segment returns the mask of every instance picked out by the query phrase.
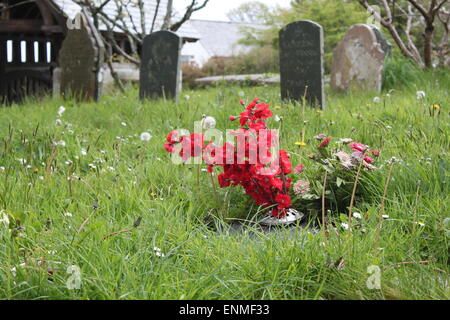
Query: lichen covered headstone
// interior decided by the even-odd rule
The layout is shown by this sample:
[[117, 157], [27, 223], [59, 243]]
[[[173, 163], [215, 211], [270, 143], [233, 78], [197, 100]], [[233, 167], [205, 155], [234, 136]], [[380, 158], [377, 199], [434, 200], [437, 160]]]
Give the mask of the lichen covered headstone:
[[390, 45], [378, 29], [372, 26], [364, 24], [358, 24], [352, 26], [348, 31], [343, 39], [333, 51], [333, 59], [331, 71], [331, 85], [334, 89], [343, 91], [356, 90], [367, 90], [381, 92], [385, 59], [390, 51]]
[[73, 97], [79, 100], [93, 100], [98, 101], [101, 95], [102, 83], [101, 67], [104, 61], [104, 45], [96, 29], [88, 18], [82, 13], [80, 13], [80, 23], [78, 27], [68, 30], [67, 35], [62, 45], [59, 56], [59, 63], [61, 70], [60, 78], [61, 80], [60, 89], [63, 96], [67, 98]]

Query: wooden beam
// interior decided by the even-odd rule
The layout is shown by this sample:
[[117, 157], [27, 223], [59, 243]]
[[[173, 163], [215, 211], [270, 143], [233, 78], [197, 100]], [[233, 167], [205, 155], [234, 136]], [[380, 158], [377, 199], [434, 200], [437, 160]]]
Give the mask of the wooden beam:
[[0, 33], [37, 33], [46, 32], [55, 33], [59, 33], [63, 32], [63, 28], [58, 25], [49, 25], [51, 26], [44, 25], [42, 20], [29, 20], [21, 19], [19, 20], [10, 20], [8, 21], [0, 20]]
[[4, 21], [0, 20], [0, 32], [12, 33], [23, 32], [39, 32], [42, 25], [42, 20], [29, 20], [21, 19], [19, 20], [14, 20]]

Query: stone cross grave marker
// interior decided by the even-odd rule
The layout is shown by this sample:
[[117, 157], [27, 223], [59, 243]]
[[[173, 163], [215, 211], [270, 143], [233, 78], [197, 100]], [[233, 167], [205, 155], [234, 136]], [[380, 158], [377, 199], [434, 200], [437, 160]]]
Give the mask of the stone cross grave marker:
[[281, 93], [282, 99], [291, 99], [302, 103], [304, 95], [309, 104], [315, 107], [321, 108], [325, 108], [323, 55], [323, 30], [322, 26], [314, 22], [305, 20], [301, 20], [287, 25], [280, 32], [280, 77]]
[[181, 38], [173, 32], [169, 31], [158, 31], [145, 37], [142, 49], [140, 75], [140, 99], [164, 97], [177, 100], [180, 90], [180, 55], [182, 43]]
[[84, 13], [79, 13], [80, 17], [77, 21], [81, 21], [77, 28], [69, 29], [66, 37], [62, 45], [59, 56], [60, 72], [60, 86], [61, 94], [66, 97], [73, 97], [80, 100], [93, 100], [98, 101], [101, 95], [102, 83], [102, 79], [101, 67], [104, 61], [104, 45], [96, 29]]
[[333, 59], [331, 73], [331, 85], [334, 89], [343, 91], [356, 90], [371, 90], [380, 92], [382, 88], [382, 83], [385, 58], [389, 54], [391, 46], [383, 36], [379, 30], [372, 26], [365, 24], [356, 24], [350, 28], [342, 40], [333, 51]]

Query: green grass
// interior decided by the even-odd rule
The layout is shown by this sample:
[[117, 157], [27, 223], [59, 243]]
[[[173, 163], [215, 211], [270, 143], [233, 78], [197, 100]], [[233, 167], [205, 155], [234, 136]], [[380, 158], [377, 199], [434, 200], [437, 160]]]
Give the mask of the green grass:
[[[374, 93], [328, 94], [328, 110], [321, 114], [308, 109], [303, 120], [298, 105], [282, 103], [276, 87], [239, 88], [224, 87], [184, 92], [178, 105], [163, 101], [139, 102], [136, 90], [104, 97], [100, 103], [82, 103], [46, 99], [0, 109], [0, 184], [0, 208], [10, 215], [11, 225], [19, 226], [12, 217], [20, 220], [21, 229], [10, 234], [0, 223], [0, 298], [9, 299], [449, 299], [449, 247], [448, 228], [443, 221], [449, 217], [449, 73], [438, 75], [425, 75], [416, 82], [381, 97], [381, 103], [373, 103]], [[369, 185], [371, 192], [365, 201], [356, 203], [356, 209], [363, 214], [364, 233], [359, 229], [349, 232], [341, 229], [338, 214], [333, 215], [340, 236], [332, 232], [327, 238], [300, 230], [296, 234], [285, 228], [268, 234], [251, 227], [241, 234], [227, 231], [228, 218], [251, 218], [258, 210], [239, 189], [219, 189], [219, 195], [223, 209], [219, 218], [209, 176], [202, 171], [200, 188], [196, 186], [195, 167], [190, 165], [174, 166], [162, 146], [168, 131], [177, 128], [193, 129], [193, 122], [204, 114], [216, 117], [219, 129], [235, 128], [237, 124], [228, 122], [228, 116], [242, 112], [239, 103], [241, 90], [247, 101], [257, 96], [274, 106], [282, 106], [275, 113], [282, 117], [282, 146], [290, 151], [294, 165], [298, 164], [296, 142], [306, 119], [307, 154], [314, 151], [314, 135], [323, 132], [337, 138], [349, 137], [381, 150], [380, 168]], [[386, 213], [390, 218], [384, 221], [381, 231], [380, 251], [374, 248], [381, 197], [388, 169], [383, 162], [393, 156], [404, 160], [395, 166], [386, 201]], [[382, 270], [380, 291], [367, 288], [367, 267], [377, 265]], [[65, 284], [71, 275], [66, 272], [71, 264], [81, 268], [81, 289], [69, 290]], [[47, 175], [45, 171], [54, 149], [52, 140], [65, 140], [66, 146], [57, 149], [53, 171]], [[130, 228], [139, 216], [143, 217], [141, 225], [129, 232], [102, 239], [111, 233]], [[55, 126], [57, 108], [61, 105], [67, 109], [62, 118], [64, 126]], [[439, 115], [430, 116], [428, 106], [439, 102], [442, 107]], [[142, 131], [149, 131], [153, 137], [148, 143], [139, 140]], [[416, 90], [426, 91], [425, 103], [416, 99]], [[345, 266], [339, 269], [329, 265], [343, 257]], [[153, 247], [159, 247], [166, 257], [156, 257]], [[417, 205], [416, 196], [418, 180], [421, 184]], [[413, 224], [414, 214], [424, 226]], [[307, 159], [305, 176], [313, 176], [308, 167]], [[16, 159], [26, 159], [29, 169]], [[67, 178], [73, 175], [81, 177], [83, 181]], [[281, 123], [271, 121], [271, 127], [278, 127]], [[47, 267], [54, 271], [50, 280]], [[38, 261], [45, 261], [47, 265], [39, 266]]]

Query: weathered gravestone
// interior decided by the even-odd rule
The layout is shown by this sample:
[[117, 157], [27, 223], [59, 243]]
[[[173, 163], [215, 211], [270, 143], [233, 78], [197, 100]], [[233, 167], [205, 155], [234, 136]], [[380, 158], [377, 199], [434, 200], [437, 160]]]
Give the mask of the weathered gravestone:
[[181, 85], [180, 76], [180, 55], [182, 44], [181, 37], [170, 31], [159, 31], [146, 36], [144, 39], [141, 58], [140, 79], [140, 99], [151, 98], [155, 98], [160, 97], [177, 99], [179, 94]]
[[101, 95], [102, 81], [101, 67], [104, 60], [104, 45], [96, 29], [84, 13], [80, 13], [76, 19], [81, 22], [75, 28], [69, 29], [66, 37], [62, 45], [59, 55], [59, 64], [61, 69], [60, 80], [60, 84], [61, 94], [66, 97], [72, 97], [82, 100], [93, 100], [98, 101]]
[[381, 91], [384, 68], [384, 62], [386, 57], [390, 51], [390, 45], [376, 27], [364, 24], [358, 24], [351, 27], [346, 34], [344, 38], [333, 51], [333, 59], [331, 73], [331, 85], [334, 89], [347, 91], [350, 90], [368, 90]]
[[325, 108], [324, 84], [323, 72], [324, 74], [323, 61], [323, 28], [318, 24], [312, 21], [302, 20], [286, 25], [280, 32], [280, 77], [281, 93], [282, 99], [291, 99], [301, 102], [304, 96], [309, 103], [313, 106], [321, 108]]

